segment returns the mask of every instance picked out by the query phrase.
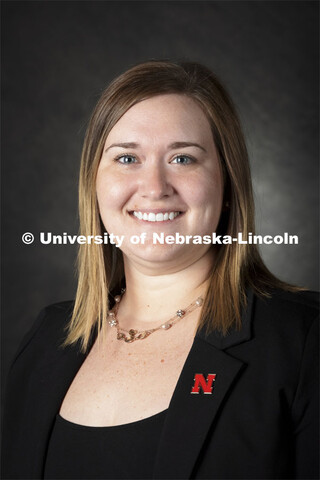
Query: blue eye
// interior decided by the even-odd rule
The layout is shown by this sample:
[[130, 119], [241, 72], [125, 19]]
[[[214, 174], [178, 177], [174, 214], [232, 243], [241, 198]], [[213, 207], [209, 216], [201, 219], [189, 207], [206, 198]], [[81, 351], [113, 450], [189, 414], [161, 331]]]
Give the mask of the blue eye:
[[116, 161], [120, 163], [125, 165], [129, 165], [137, 162], [136, 158], [132, 155], [121, 155], [116, 158]]
[[183, 165], [186, 165], [190, 164], [194, 162], [194, 160], [192, 157], [185, 155], [178, 155], [172, 160], [171, 164], [172, 163]]

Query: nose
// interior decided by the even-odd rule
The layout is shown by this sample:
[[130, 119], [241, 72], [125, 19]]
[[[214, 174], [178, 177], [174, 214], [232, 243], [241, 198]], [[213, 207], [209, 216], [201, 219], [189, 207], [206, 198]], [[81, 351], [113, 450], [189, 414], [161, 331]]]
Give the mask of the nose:
[[169, 179], [169, 175], [166, 170], [166, 166], [162, 164], [156, 164], [152, 163], [145, 167], [144, 171], [141, 172], [141, 176], [139, 180], [139, 191], [142, 197], [150, 198], [154, 200], [160, 199], [164, 197], [172, 195], [174, 189]]

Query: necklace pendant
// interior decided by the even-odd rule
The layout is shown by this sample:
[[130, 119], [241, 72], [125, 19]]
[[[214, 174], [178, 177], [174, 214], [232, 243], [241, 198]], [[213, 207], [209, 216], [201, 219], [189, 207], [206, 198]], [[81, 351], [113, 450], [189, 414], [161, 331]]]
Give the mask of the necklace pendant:
[[111, 327], [113, 327], [118, 325], [118, 321], [115, 319], [111, 319], [113, 320], [109, 320], [108, 322]]
[[119, 324], [118, 323], [118, 322], [115, 316], [114, 312], [110, 311], [107, 315], [109, 319], [108, 322], [111, 327], [113, 327]]
[[136, 334], [138, 333], [137, 330], [131, 329], [130, 329], [128, 333], [129, 333], [129, 337], [128, 337], [124, 335], [124, 341], [127, 343], [131, 343], [137, 339]]
[[165, 330], [167, 330], [171, 328], [173, 324], [171, 323], [166, 323], [162, 325], [161, 324], [161, 328]]
[[176, 313], [177, 316], [181, 318], [184, 314], [185, 316], [185, 311], [181, 309], [179, 309]]
[[141, 340], [146, 338], [153, 332], [146, 330], [148, 331], [145, 331], [137, 335], [136, 335], [135, 339], [137, 339]]

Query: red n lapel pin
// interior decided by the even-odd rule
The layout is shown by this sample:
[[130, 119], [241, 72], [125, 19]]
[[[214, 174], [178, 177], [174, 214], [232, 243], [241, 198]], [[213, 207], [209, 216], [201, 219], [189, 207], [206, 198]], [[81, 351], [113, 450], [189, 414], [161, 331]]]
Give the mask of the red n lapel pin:
[[200, 392], [200, 388], [201, 388], [204, 394], [212, 394], [212, 391], [214, 386], [213, 382], [215, 381], [216, 375], [217, 374], [208, 374], [206, 380], [203, 374], [200, 374], [196, 373], [194, 379], [194, 384], [192, 389], [190, 393], [193, 394], [199, 394]]

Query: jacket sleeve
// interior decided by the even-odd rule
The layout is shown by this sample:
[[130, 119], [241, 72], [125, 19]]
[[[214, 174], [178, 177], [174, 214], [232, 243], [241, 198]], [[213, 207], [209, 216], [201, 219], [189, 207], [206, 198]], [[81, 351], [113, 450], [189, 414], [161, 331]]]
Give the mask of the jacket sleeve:
[[[34, 324], [24, 337], [13, 360], [7, 377], [4, 404], [2, 427], [2, 444], [1, 467], [2, 479], [29, 479], [42, 478], [42, 473], [46, 447], [52, 423], [58, 410], [64, 390], [64, 379], [68, 383], [70, 378], [62, 376], [71, 357], [71, 377], [76, 369], [81, 363], [83, 357], [78, 356], [78, 349], [60, 349], [65, 333], [65, 329], [70, 317], [72, 309], [72, 302], [62, 302], [42, 309]], [[52, 367], [60, 362], [60, 370]]]
[[23, 337], [14, 356], [10, 366], [10, 371], [20, 355], [32, 340], [33, 338], [37, 333], [43, 324], [45, 318], [47, 313], [47, 307], [44, 307], [37, 316], [36, 319], [29, 330], [26, 333]]
[[302, 359], [300, 369], [299, 378], [296, 392], [292, 407], [292, 412], [295, 444], [295, 478], [300, 479], [319, 479], [319, 386], [318, 382], [319, 376], [319, 319], [317, 318], [312, 324], [307, 335]]

